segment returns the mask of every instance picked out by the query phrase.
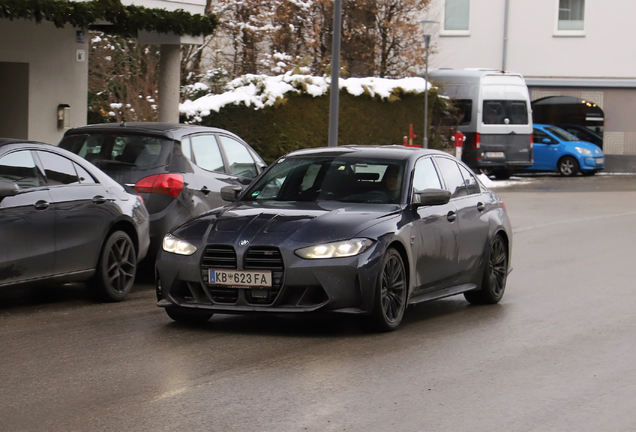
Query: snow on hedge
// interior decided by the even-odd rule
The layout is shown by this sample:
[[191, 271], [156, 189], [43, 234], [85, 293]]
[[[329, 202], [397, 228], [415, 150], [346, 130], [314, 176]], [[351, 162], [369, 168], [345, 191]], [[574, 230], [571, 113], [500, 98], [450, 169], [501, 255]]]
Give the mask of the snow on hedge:
[[[217, 112], [226, 105], [237, 105], [242, 104], [259, 109], [274, 105], [285, 97], [285, 93], [292, 92], [297, 94], [306, 93], [315, 97], [324, 95], [328, 92], [330, 85], [330, 78], [288, 73], [277, 76], [255, 75], [246, 75], [230, 82], [227, 86], [227, 91], [221, 94], [208, 94], [194, 100], [187, 100], [180, 105], [180, 113], [199, 121], [213, 111]], [[339, 80], [339, 86], [341, 90], [345, 90], [350, 94], [356, 96], [367, 94], [372, 97], [378, 96], [383, 99], [389, 99], [407, 93], [419, 94], [426, 90], [426, 81], [422, 78], [414, 77], [399, 79], [377, 78], [351, 78]], [[196, 84], [190, 88], [185, 88], [186, 94], [193, 93], [198, 90], [205, 90], [205, 85]]]

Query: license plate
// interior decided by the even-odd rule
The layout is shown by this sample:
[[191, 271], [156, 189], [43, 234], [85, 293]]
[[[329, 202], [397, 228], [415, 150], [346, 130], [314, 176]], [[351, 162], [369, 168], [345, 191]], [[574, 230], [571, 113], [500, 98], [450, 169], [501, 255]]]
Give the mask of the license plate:
[[209, 284], [224, 285], [231, 286], [239, 288], [244, 287], [271, 287], [272, 283], [271, 271], [243, 271], [221, 270], [215, 270], [209, 269]]
[[604, 160], [603, 158], [597, 158], [596, 160], [596, 164], [598, 165], [603, 164]]
[[486, 157], [489, 158], [503, 158], [505, 157], [504, 152], [486, 152]]

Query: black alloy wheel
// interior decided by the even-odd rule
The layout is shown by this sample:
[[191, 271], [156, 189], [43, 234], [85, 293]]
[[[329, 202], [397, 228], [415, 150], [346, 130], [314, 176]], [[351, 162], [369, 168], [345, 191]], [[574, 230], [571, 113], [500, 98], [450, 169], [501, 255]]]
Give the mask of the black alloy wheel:
[[485, 264], [484, 272], [481, 289], [464, 293], [466, 300], [472, 304], [495, 304], [499, 302], [504, 294], [508, 272], [508, 250], [505, 242], [500, 235], [496, 235], [490, 245], [488, 259]]
[[168, 307], [165, 309], [167, 314], [170, 318], [176, 322], [180, 323], [189, 324], [202, 324], [208, 321], [213, 315], [214, 313], [189, 311], [183, 308], [178, 307]]
[[92, 287], [95, 293], [104, 300], [117, 302], [124, 300], [127, 295], [133, 287], [137, 266], [136, 251], [133, 243], [129, 236], [123, 231], [116, 231], [109, 236], [103, 247], [98, 264], [96, 277]]
[[396, 330], [402, 320], [406, 306], [408, 284], [404, 264], [400, 255], [395, 249], [389, 248], [383, 258], [382, 269], [377, 282], [375, 297], [374, 310], [372, 316], [372, 322], [375, 328], [380, 331], [391, 331]]
[[566, 177], [572, 177], [577, 175], [579, 171], [579, 166], [578, 161], [574, 158], [570, 156], [566, 156], [559, 160], [558, 165], [558, 173]]

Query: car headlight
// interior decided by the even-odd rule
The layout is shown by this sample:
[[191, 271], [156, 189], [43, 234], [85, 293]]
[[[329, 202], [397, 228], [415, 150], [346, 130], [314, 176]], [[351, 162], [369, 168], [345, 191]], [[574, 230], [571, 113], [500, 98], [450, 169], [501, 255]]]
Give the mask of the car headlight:
[[578, 153], [586, 155], [588, 155], [592, 154], [591, 150], [581, 147], [575, 147], [575, 149]]
[[307, 259], [323, 259], [328, 258], [351, 257], [363, 252], [373, 244], [373, 240], [367, 239], [350, 239], [350, 240], [321, 244], [296, 250], [295, 252], [299, 257]]
[[163, 239], [163, 250], [167, 252], [188, 256], [194, 254], [198, 248], [186, 241], [180, 239], [170, 234], [166, 234]]

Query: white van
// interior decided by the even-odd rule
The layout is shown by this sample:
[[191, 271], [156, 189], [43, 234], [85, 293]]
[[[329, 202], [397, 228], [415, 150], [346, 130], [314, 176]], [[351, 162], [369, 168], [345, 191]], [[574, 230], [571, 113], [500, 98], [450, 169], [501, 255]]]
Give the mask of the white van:
[[458, 130], [466, 135], [461, 159], [475, 171], [490, 171], [499, 179], [509, 178], [514, 170], [533, 165], [531, 104], [528, 90], [523, 76], [518, 73], [479, 69], [454, 70], [450, 69], [441, 69], [430, 72], [430, 80], [441, 88], [441, 94], [451, 98], [463, 116], [459, 121]]

